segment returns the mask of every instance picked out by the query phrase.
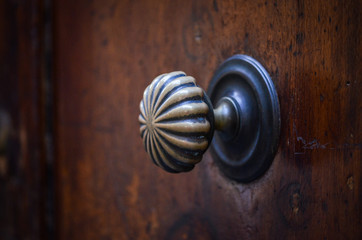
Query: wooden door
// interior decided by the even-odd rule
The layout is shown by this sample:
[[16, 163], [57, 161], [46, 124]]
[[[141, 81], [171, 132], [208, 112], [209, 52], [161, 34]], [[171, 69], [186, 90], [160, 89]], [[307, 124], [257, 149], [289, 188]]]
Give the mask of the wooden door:
[[[52, 2], [51, 43], [39, 41], [52, 49], [50, 57], [46, 58], [11, 58], [22, 66], [17, 70], [24, 73], [13, 87], [19, 93], [30, 91], [32, 98], [19, 97], [21, 117], [26, 120], [15, 133], [20, 138], [19, 148], [29, 152], [31, 157], [22, 168], [28, 169], [18, 193], [25, 189], [33, 204], [24, 206], [26, 219], [16, 211], [10, 212], [20, 220], [4, 224], [7, 215], [0, 215], [0, 225], [15, 228], [17, 222], [28, 231], [17, 234], [6, 232], [8, 239], [28, 238], [35, 239], [55, 236], [59, 239], [291, 239], [362, 239], [361, 217], [362, 213], [361, 136], [362, 79], [361, 4], [359, 0], [339, 1], [307, 0], [303, 1], [235, 0], [175, 0], [171, 1], [133, 0], [53, 1]], [[238, 183], [225, 178], [214, 162], [212, 154], [207, 151], [202, 162], [190, 173], [170, 174], [153, 165], [143, 148], [138, 124], [139, 104], [144, 88], [160, 73], [181, 70], [196, 78], [200, 86], [206, 89], [217, 67], [226, 59], [235, 54], [246, 54], [258, 60], [268, 71], [278, 91], [281, 113], [281, 135], [277, 154], [270, 168], [262, 177], [248, 184]], [[22, 61], [34, 59], [52, 66], [51, 88], [41, 87], [25, 89], [24, 82], [33, 87], [44, 76], [38, 72], [26, 74], [29, 67]], [[55, 183], [54, 214], [47, 214], [44, 193], [51, 194], [52, 188], [44, 187], [54, 175]], [[13, 10], [13, 16], [28, 12], [31, 17], [43, 14], [19, 2], [20, 13]], [[29, 17], [22, 20], [18, 32], [35, 27], [25, 19], [38, 19], [37, 24], [44, 18]], [[35, 45], [26, 40], [16, 51], [33, 53]], [[31, 112], [27, 104], [37, 103], [37, 93], [48, 98], [39, 105]], [[46, 171], [46, 158], [56, 161], [52, 168]], [[15, 194], [11, 198], [21, 202], [22, 194]], [[49, 135], [54, 145], [54, 153], [47, 141]], [[28, 140], [35, 133], [35, 144], [30, 145]], [[36, 206], [32, 220], [30, 206]], [[10, 109], [19, 107], [9, 102]], [[29, 155], [19, 154], [19, 159]], [[12, 54], [4, 50], [8, 57]], [[33, 220], [33, 225], [25, 225]]]
[[[59, 1], [55, 2], [54, 44], [56, 109], [56, 156], [58, 225], [59, 239], [312, 239], [358, 239], [361, 235], [361, 73], [361, 7], [359, 1], [184, 1]], [[138, 129], [139, 104], [143, 91], [153, 78], [161, 73], [180, 69], [195, 77], [200, 85], [206, 89], [218, 65], [234, 54], [245, 54], [253, 57], [262, 63], [270, 74], [279, 94], [282, 127], [279, 150], [271, 167], [263, 177], [249, 184], [239, 184], [223, 177], [210, 154], [190, 173], [174, 175], [166, 173], [153, 165], [144, 151]]]

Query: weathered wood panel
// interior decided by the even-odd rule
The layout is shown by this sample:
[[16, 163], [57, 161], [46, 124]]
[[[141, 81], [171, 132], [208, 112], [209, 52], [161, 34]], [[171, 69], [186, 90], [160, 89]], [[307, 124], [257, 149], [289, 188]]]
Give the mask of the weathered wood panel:
[[[55, 1], [54, 47], [55, 55], [57, 210], [59, 239], [322, 239], [361, 239], [361, 234], [361, 94], [361, 9], [360, 1], [231, 1], [111, 1], [66, 1]], [[201, 86], [206, 89], [216, 67], [225, 59], [236, 53], [247, 54], [261, 62], [269, 72], [278, 90], [282, 117], [282, 129], [279, 151], [269, 171], [261, 179], [249, 184], [237, 184], [223, 177], [209, 154], [191, 173], [172, 175], [154, 167], [144, 151], [138, 129], [138, 106], [143, 90], [154, 77], [163, 72], [182, 70], [196, 78]]]

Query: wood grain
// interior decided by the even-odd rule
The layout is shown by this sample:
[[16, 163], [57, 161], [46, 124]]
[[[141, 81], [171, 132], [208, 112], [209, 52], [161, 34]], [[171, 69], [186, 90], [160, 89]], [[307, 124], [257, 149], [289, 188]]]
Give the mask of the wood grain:
[[[190, 1], [186, 0], [164, 1], [74, 1], [54, 1], [54, 36], [56, 115], [57, 228], [59, 239], [343, 239], [358, 239], [362, 238], [361, 217], [361, 111], [361, 73], [361, 1], [256, 1]], [[175, 175], [164, 172], [153, 165], [144, 151], [138, 129], [139, 102], [143, 91], [152, 79], [160, 73], [181, 70], [195, 77], [200, 85], [206, 89], [215, 69], [222, 61], [236, 53], [249, 55], [261, 62], [269, 72], [278, 90], [282, 120], [282, 128], [279, 151], [271, 167], [263, 177], [249, 184], [237, 184], [222, 176], [209, 153], [191, 173]]]

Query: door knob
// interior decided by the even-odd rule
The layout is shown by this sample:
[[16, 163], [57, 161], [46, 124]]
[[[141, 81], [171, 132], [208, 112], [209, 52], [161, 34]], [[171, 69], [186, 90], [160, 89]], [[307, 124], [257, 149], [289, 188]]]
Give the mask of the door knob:
[[196, 163], [200, 162], [203, 154], [207, 149], [212, 139], [213, 133], [215, 128], [231, 135], [236, 135], [234, 130], [238, 129], [239, 122], [238, 111], [235, 104], [232, 99], [226, 97], [220, 102], [218, 107], [214, 110], [208, 97], [202, 89], [196, 85], [195, 78], [188, 76], [183, 72], [179, 71], [160, 75], [154, 79], [144, 92], [143, 99], [140, 104], [140, 111], [139, 120], [141, 125], [140, 130], [146, 150], [155, 164], [167, 171], [172, 172], [183, 172], [191, 170]]
[[276, 151], [280, 125], [279, 106], [275, 89], [273, 83], [263, 67], [256, 60], [244, 55], [235, 55], [220, 66], [211, 82], [209, 89], [210, 98], [196, 83], [195, 78], [179, 71], [158, 75], [145, 90], [140, 105], [140, 132], [146, 152], [155, 164], [165, 170], [173, 173], [191, 171], [200, 160], [212, 141], [212, 150], [218, 164], [226, 176], [238, 181], [245, 182], [255, 179], [263, 173], [270, 164]]

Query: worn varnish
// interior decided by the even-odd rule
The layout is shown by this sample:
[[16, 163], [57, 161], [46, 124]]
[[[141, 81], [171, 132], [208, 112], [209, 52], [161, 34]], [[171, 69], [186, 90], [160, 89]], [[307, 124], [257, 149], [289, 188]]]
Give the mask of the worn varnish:
[[[0, 2], [0, 31], [4, 37], [0, 39], [1, 83], [0, 106], [9, 111], [14, 121], [11, 169], [0, 177], [0, 239], [43, 239], [49, 237], [49, 221], [55, 221], [55, 236], [60, 239], [362, 239], [361, 219], [362, 184], [361, 167], [361, 106], [362, 45], [361, 38], [361, 2], [357, 1], [295, 1], [179, 0], [169, 1], [53, 0], [53, 58], [43, 58], [42, 1], [8, 1]], [[205, 89], [218, 65], [233, 54], [247, 54], [258, 60], [268, 71], [278, 91], [281, 110], [282, 129], [278, 153], [271, 167], [263, 177], [249, 184], [238, 184], [225, 178], [214, 163], [210, 152], [192, 172], [175, 175], [167, 173], [153, 165], [144, 151], [138, 128], [139, 101], [148, 82], [161, 73], [182, 70], [196, 78], [199, 85]], [[48, 179], [45, 173], [46, 163], [53, 155], [55, 160], [56, 215], [47, 214]], [[43, 68], [49, 61], [54, 63], [54, 89], [53, 110], [46, 107]], [[45, 148], [49, 115], [54, 110], [54, 154]]]
[[[358, 1], [240, 1], [110, 1], [60, 1], [55, 4], [55, 36], [57, 127], [56, 143], [59, 232], [61, 239], [309, 239], [359, 239], [361, 235], [361, 71], [361, 7]], [[147, 159], [138, 130], [138, 106], [143, 90], [155, 76], [163, 72], [182, 70], [196, 78], [202, 87], [207, 88], [213, 72], [222, 61], [236, 53], [251, 55], [262, 63], [270, 73], [279, 93], [282, 121], [282, 130], [279, 151], [269, 171], [260, 179], [250, 184], [237, 184], [223, 177], [215, 165], [210, 154], [191, 173], [174, 175], [159, 170]]]
[[[56, 110], [56, 137], [58, 232], [61, 239], [309, 239], [333, 239], [340, 238], [357, 239], [361, 237], [361, 96], [361, 16], [362, 10], [359, 1], [340, 2], [306, 1], [244, 1], [161, 1], [108, 1], [60, 1], [55, 4], [55, 26]], [[282, 115], [282, 130], [279, 151], [269, 171], [260, 179], [250, 184], [237, 184], [223, 177], [208, 154], [202, 163], [189, 173], [177, 175], [168, 174], [153, 166], [143, 149], [138, 130], [138, 104], [149, 81], [160, 73], [181, 69], [196, 78], [201, 86], [206, 88], [216, 67], [225, 59], [236, 53], [247, 54], [261, 62], [269, 72], [278, 90]]]

